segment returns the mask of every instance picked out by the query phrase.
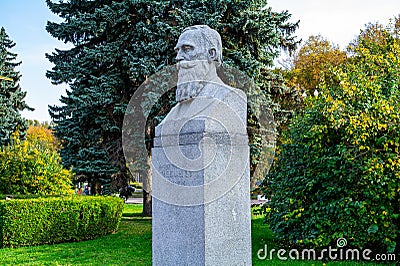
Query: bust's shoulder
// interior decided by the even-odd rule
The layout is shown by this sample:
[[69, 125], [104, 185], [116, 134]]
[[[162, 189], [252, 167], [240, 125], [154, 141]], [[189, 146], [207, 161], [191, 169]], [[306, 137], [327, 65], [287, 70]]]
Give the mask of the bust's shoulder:
[[247, 102], [247, 98], [245, 93], [241, 90], [230, 86], [225, 84], [211, 82], [207, 82], [204, 87], [201, 91], [198, 96], [203, 97], [208, 97], [223, 100], [227, 98], [236, 98], [241, 99]]

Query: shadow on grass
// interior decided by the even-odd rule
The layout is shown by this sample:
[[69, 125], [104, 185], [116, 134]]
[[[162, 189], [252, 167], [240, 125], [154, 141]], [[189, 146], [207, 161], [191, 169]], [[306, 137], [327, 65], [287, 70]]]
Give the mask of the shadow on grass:
[[126, 217], [142, 217], [142, 214], [140, 213], [126, 213], [125, 215], [125, 212], [122, 216], [122, 220], [123, 219]]

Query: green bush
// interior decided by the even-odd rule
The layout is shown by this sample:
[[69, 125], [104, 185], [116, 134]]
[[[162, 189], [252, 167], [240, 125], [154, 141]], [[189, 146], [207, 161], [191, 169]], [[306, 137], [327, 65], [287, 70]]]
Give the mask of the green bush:
[[287, 135], [287, 142], [282, 148], [276, 168], [272, 170], [267, 178], [265, 188], [272, 200], [267, 204], [272, 210], [266, 219], [276, 236], [293, 244], [317, 247], [334, 246], [337, 239], [346, 238], [351, 246], [370, 249], [376, 252], [394, 252], [400, 250], [400, 115], [400, 60], [400, 39], [395, 39], [387, 32], [382, 30], [382, 41], [378, 42], [363, 38], [358, 39], [358, 46], [352, 48], [353, 55], [343, 66], [333, 69], [334, 79], [330, 82], [320, 84], [319, 96], [308, 98], [304, 112], [294, 119]]
[[12, 199], [25, 199], [42, 198], [57, 197], [61, 197], [66, 195], [46, 195], [28, 194], [0, 194], [0, 200], [6, 200], [7, 198]]
[[0, 201], [0, 247], [11, 247], [57, 243], [86, 240], [95, 238], [116, 231], [122, 215], [123, 203], [121, 199], [114, 197], [57, 197]]
[[42, 132], [44, 136], [40, 136], [42, 128], [30, 127], [28, 131], [26, 140], [21, 140], [17, 132], [12, 137], [12, 141], [8, 146], [0, 147], [0, 193], [5, 194], [27, 194], [50, 195], [69, 195], [73, 193], [72, 186], [73, 173], [69, 170], [64, 168], [61, 162], [61, 158], [55, 146], [55, 140], [52, 140], [49, 132]]

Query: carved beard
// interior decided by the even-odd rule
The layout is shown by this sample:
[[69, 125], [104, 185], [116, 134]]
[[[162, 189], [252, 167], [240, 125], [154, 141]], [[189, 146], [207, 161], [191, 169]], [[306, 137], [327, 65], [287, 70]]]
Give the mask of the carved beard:
[[180, 61], [178, 64], [178, 80], [176, 94], [176, 101], [180, 102], [197, 96], [208, 80], [208, 75], [210, 68], [210, 63], [206, 60], [196, 60], [194, 61]]

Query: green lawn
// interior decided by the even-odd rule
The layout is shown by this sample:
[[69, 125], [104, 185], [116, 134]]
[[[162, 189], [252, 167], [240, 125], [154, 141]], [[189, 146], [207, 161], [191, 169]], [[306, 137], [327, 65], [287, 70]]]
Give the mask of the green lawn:
[[124, 217], [120, 225], [118, 232], [93, 240], [80, 242], [59, 244], [55, 245], [48, 245], [10, 249], [11, 248], [0, 249], [0, 265], [151, 265], [151, 219], [140, 218], [141, 206], [133, 205], [125, 205], [124, 214], [130, 217]]
[[[151, 265], [151, 219], [140, 217], [141, 205], [136, 205], [130, 204], [125, 206], [123, 217], [120, 228], [116, 233], [93, 240], [75, 243], [68, 243], [53, 245], [48, 245], [10, 249], [11, 248], [0, 249], [0, 265]], [[267, 243], [269, 248], [273, 248], [274, 237], [269, 230], [267, 225], [262, 223], [262, 216], [252, 216], [252, 227], [253, 265], [323, 265], [323, 262], [314, 262], [280, 261], [276, 259], [272, 261], [260, 261], [257, 257], [257, 251]], [[327, 263], [327, 265], [366, 265], [361, 263]]]
[[269, 229], [267, 225], [263, 223], [263, 216], [256, 216], [252, 215], [252, 252], [253, 264], [254, 266], [263, 265], [294, 265], [298, 266], [303, 265], [312, 265], [316, 266], [323, 265], [330, 265], [335, 266], [339, 265], [354, 266], [368, 265], [371, 266], [376, 264], [368, 263], [370, 264], [359, 262], [331, 262], [325, 263], [318, 261], [281, 261], [277, 259], [276, 252], [272, 260], [262, 260], [258, 259], [257, 253], [260, 249], [264, 248], [266, 243], [268, 246], [268, 250], [274, 249], [278, 249], [283, 248], [274, 244], [274, 237], [272, 233]]

